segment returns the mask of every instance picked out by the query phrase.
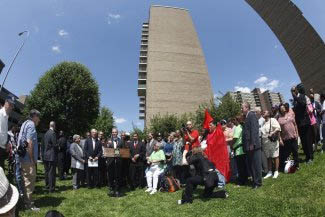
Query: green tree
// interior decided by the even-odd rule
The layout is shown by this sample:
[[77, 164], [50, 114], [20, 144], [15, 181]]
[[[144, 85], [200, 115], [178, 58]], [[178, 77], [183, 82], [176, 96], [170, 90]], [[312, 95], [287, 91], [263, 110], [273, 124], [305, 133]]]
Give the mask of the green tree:
[[113, 128], [115, 127], [114, 122], [113, 114], [110, 110], [110, 109], [106, 107], [102, 107], [93, 127], [99, 131], [102, 131], [106, 137], [110, 136]]
[[176, 130], [180, 130], [184, 124], [185, 125], [188, 120], [191, 120], [194, 124], [195, 125], [195, 118], [194, 114], [190, 113], [186, 113], [181, 115], [171, 114], [167, 114], [163, 115], [159, 114], [150, 119], [150, 124], [149, 131], [155, 134], [161, 133], [163, 136], [167, 136], [170, 132], [175, 132]]
[[40, 79], [37, 85], [31, 92], [30, 96], [27, 101], [24, 111], [26, 115], [33, 108], [38, 109], [41, 113], [41, 129], [44, 129], [48, 127], [48, 123], [53, 120], [57, 123], [57, 128], [63, 130], [69, 134], [77, 133], [82, 134], [87, 131], [95, 122], [99, 112], [99, 97], [98, 84], [93, 78], [91, 72], [82, 64], [74, 62], [63, 62], [49, 69]]
[[212, 116], [218, 121], [225, 119], [233, 118], [240, 114], [241, 110], [241, 108], [240, 104], [234, 101], [232, 97], [228, 94], [227, 93], [224, 97], [223, 96], [219, 105], [216, 110], [216, 113]]

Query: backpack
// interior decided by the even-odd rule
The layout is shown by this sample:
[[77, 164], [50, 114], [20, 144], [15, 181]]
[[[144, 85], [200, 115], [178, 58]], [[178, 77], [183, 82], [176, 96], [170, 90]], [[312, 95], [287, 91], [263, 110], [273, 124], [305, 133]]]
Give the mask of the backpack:
[[285, 166], [284, 171], [286, 174], [291, 173], [295, 173], [297, 169], [293, 160], [288, 159], [285, 163]]
[[176, 179], [172, 176], [163, 176], [161, 180], [161, 186], [160, 191], [163, 192], [175, 192], [179, 190], [180, 188], [180, 184], [179, 180]]

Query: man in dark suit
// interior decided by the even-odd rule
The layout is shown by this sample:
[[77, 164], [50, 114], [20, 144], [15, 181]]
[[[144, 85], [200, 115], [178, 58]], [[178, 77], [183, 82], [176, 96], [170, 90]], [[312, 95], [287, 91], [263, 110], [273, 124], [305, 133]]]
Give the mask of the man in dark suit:
[[58, 147], [56, 135], [55, 130], [55, 122], [51, 120], [50, 124], [50, 128], [46, 133], [44, 136], [44, 158], [43, 158], [45, 170], [45, 187], [50, 193], [54, 191], [55, 190], [56, 174], [56, 166], [58, 158]]
[[292, 87], [291, 91], [293, 98], [293, 105], [294, 105], [293, 109], [295, 114], [295, 118], [298, 128], [299, 137], [300, 137], [303, 150], [306, 156], [306, 162], [308, 163], [312, 163], [313, 159], [313, 144], [312, 139], [313, 133], [311, 124], [307, 109], [307, 99], [305, 94], [305, 90], [302, 84], [301, 84], [296, 87]]
[[[120, 158], [107, 158], [107, 163], [108, 171], [110, 194], [112, 196], [119, 197], [120, 195], [121, 179], [122, 173], [121, 168], [122, 170], [122, 159]], [[123, 148], [122, 140], [118, 137], [118, 130], [114, 127], [112, 130], [112, 136], [113, 137], [108, 140], [108, 148], [112, 148], [117, 149]]]
[[138, 186], [142, 188], [143, 186], [144, 188], [144, 169], [146, 157], [146, 147], [138, 138], [138, 134], [134, 132], [133, 136], [133, 140], [129, 142], [130, 153], [131, 155], [131, 160], [129, 170], [129, 178], [130, 178], [129, 182], [131, 190], [133, 190]]
[[64, 173], [66, 157], [67, 145], [67, 140], [65, 136], [64, 135], [63, 131], [61, 131], [59, 132], [58, 147], [58, 171], [60, 180], [64, 180], [65, 179], [65, 175]]
[[244, 125], [242, 140], [244, 152], [247, 154], [248, 163], [248, 167], [250, 171], [253, 181], [253, 189], [255, 189], [262, 186], [262, 174], [261, 151], [261, 144], [259, 136], [259, 125], [257, 117], [255, 113], [250, 110], [250, 104], [246, 102], [242, 104], [242, 111], [245, 117], [246, 117]]
[[86, 161], [88, 161], [88, 167], [87, 180], [88, 188], [99, 187], [98, 182], [98, 161], [102, 153], [102, 147], [100, 143], [97, 138], [97, 130], [92, 128], [91, 133], [91, 138], [88, 138], [85, 142], [84, 150], [85, 156]]

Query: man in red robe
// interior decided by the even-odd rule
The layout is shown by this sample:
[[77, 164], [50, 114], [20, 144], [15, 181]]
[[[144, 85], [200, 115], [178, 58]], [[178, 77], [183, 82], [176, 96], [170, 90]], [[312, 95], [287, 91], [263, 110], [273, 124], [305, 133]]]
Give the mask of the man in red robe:
[[228, 182], [230, 179], [230, 165], [229, 156], [227, 148], [227, 144], [223, 133], [221, 125], [219, 123], [216, 127], [212, 120], [209, 125], [209, 133], [207, 137], [207, 147], [205, 151], [205, 153], [210, 161], [214, 164], [218, 171], [225, 177], [225, 181]]

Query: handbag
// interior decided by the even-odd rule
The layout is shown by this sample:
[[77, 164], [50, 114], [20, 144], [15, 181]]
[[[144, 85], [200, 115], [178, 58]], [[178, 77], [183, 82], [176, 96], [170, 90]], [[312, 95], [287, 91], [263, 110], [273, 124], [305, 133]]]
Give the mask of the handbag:
[[24, 137], [25, 126], [26, 128], [27, 120], [24, 124], [23, 130], [22, 133], [22, 137], [20, 141], [19, 142], [18, 148], [17, 149], [17, 153], [19, 156], [20, 157], [24, 158], [27, 152], [28, 143], [26, 137], [25, 135]]
[[[278, 134], [273, 134], [273, 135], [268, 137], [271, 142], [275, 142], [279, 140], [279, 138]], [[271, 128], [272, 128], [271, 124], [272, 118], [270, 118], [270, 127], [269, 134], [271, 134]]]

